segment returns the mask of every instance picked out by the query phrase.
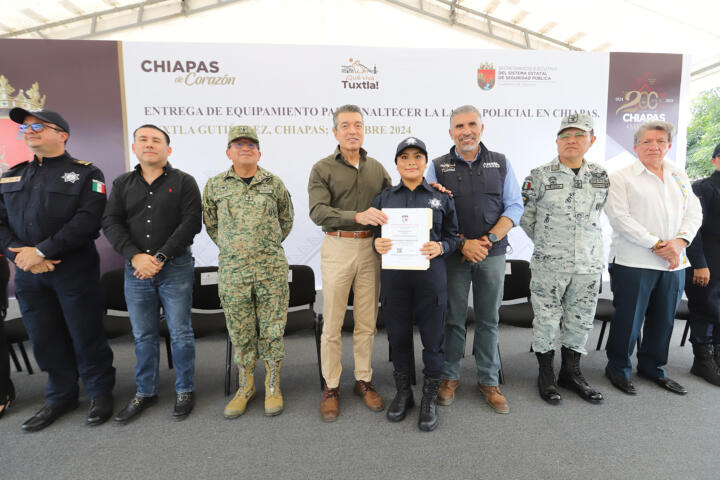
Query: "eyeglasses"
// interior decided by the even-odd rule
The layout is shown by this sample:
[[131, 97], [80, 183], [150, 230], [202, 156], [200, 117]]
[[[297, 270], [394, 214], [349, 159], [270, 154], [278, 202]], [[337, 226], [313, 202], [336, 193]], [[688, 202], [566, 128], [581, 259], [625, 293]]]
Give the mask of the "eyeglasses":
[[582, 131], [578, 131], [573, 134], [569, 133], [562, 133], [558, 135], [559, 140], [560, 139], [567, 139], [571, 137], [572, 136], [576, 138], [581, 138], [587, 136], [588, 132]]
[[656, 140], [658, 141], [650, 140], [645, 140], [640, 142], [640, 144], [644, 147], [648, 147], [653, 144], [657, 144], [660, 147], [664, 147], [670, 143], [664, 140]]
[[40, 123], [33, 124], [22, 124], [18, 126], [18, 130], [21, 134], [25, 134], [29, 127], [32, 131], [36, 132], [40, 132], [47, 128], [54, 130], [58, 132], [62, 132], [65, 130]]
[[229, 145], [237, 149], [246, 148], [253, 150], [254, 150], [258, 148], [257, 144], [253, 142], [233, 142]]

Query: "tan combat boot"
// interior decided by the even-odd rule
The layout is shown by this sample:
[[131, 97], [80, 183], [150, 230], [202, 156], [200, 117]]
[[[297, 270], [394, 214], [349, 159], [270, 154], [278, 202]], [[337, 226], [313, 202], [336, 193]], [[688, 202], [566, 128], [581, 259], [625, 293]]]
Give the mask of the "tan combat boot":
[[283, 399], [280, 388], [279, 372], [283, 361], [273, 362], [265, 361], [266, 376], [265, 379], [265, 416], [272, 416], [279, 415], [283, 410]]
[[224, 417], [230, 419], [236, 418], [245, 413], [249, 401], [255, 396], [256, 390], [254, 382], [254, 378], [253, 367], [246, 367], [238, 366], [239, 374], [239, 389], [234, 397], [226, 406], [223, 413]]

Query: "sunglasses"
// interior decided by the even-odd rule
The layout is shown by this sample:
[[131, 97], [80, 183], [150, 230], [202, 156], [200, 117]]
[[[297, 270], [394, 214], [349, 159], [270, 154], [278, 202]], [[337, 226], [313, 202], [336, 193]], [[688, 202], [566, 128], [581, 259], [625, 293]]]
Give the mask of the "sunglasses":
[[18, 126], [18, 130], [21, 134], [25, 134], [29, 128], [36, 132], [40, 132], [47, 128], [54, 130], [58, 132], [62, 132], [65, 130], [40, 123], [36, 123], [34, 124], [22, 124]]
[[572, 136], [576, 138], [581, 138], [586, 136], [588, 132], [580, 131], [578, 132], [573, 133], [575, 134], [566, 133], [562, 133], [558, 135], [558, 138], [563, 139], [567, 139], [571, 137]]

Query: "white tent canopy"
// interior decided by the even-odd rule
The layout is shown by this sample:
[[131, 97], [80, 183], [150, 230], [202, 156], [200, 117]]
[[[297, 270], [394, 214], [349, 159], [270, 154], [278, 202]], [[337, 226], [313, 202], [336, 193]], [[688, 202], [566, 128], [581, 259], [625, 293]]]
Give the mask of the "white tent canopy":
[[149, 41], [173, 41], [414, 47], [572, 49], [599, 51], [630, 51], [688, 53], [692, 56], [692, 96], [703, 90], [720, 85], [720, 32], [716, 26], [720, 3], [697, 0], [679, 2], [668, 0], [606, 0], [602, 2], [554, 0], [302, 0], [46, 0], [32, 3], [16, 0], [3, 0], [0, 38], [83, 38]]

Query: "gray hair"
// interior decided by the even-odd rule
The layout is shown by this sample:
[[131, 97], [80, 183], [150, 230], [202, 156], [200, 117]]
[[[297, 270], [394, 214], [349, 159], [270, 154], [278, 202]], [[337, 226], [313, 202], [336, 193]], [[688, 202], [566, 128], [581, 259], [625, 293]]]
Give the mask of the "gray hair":
[[477, 114], [479, 123], [482, 124], [482, 118], [480, 113], [476, 107], [472, 105], [463, 105], [452, 110], [450, 117], [450, 124], [452, 128], [452, 121], [455, 116], [460, 114], [473, 113]]
[[637, 130], [634, 135], [634, 145], [638, 145], [639, 141], [646, 132], [650, 130], [654, 130], [666, 132], [668, 135], [668, 142], [672, 143], [672, 138], [675, 131], [675, 127], [672, 123], [661, 121], [651, 121], [642, 124]]
[[338, 120], [339, 114], [344, 113], [359, 113], [364, 122], [364, 117], [361, 109], [359, 106], [351, 104], [347, 104], [337, 108], [333, 113], [333, 129], [337, 130], [338, 124]]

